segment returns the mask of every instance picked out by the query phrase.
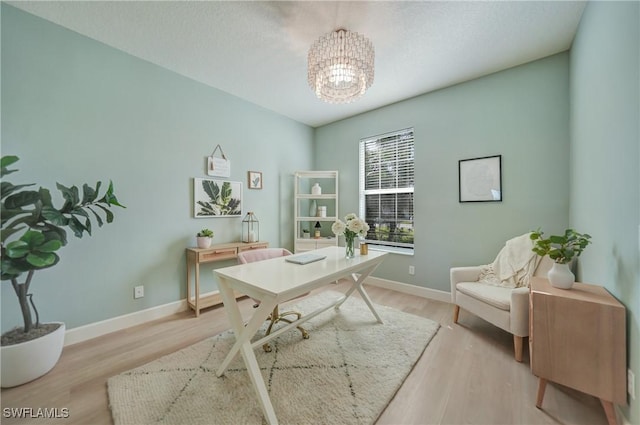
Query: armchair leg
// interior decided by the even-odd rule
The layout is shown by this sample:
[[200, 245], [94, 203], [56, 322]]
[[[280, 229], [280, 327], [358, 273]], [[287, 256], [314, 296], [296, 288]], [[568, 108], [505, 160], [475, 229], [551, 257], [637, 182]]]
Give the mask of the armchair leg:
[[454, 311], [453, 318], [453, 322], [457, 324], [459, 316], [460, 308], [458, 305], [454, 305]]
[[514, 335], [513, 338], [514, 342], [515, 360], [519, 362], [522, 362], [523, 354], [523, 341], [524, 337]]

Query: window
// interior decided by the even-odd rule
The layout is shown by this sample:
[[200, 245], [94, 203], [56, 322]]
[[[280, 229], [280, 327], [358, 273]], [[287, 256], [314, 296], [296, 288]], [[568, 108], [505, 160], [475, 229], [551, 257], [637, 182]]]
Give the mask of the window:
[[368, 244], [408, 249], [412, 251], [414, 246], [414, 142], [413, 127], [399, 131], [361, 140], [359, 160], [360, 164], [360, 191], [359, 214], [369, 223], [370, 229], [366, 237]]

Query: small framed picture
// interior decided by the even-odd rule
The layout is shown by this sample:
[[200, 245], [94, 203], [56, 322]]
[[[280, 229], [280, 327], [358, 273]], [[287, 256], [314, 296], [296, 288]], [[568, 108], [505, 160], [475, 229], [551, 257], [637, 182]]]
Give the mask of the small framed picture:
[[492, 156], [459, 160], [459, 202], [500, 202], [503, 200], [501, 171], [501, 155]]
[[251, 189], [262, 189], [263, 187], [262, 176], [262, 172], [253, 171], [249, 171], [248, 174], [248, 188]]

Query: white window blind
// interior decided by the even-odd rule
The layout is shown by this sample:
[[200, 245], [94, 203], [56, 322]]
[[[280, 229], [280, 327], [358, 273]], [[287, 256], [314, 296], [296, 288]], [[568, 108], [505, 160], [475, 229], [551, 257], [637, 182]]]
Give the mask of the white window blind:
[[360, 140], [360, 175], [359, 179], [360, 191], [359, 213], [370, 226], [366, 239], [369, 244], [406, 248], [414, 248], [414, 142], [413, 127], [395, 132]]

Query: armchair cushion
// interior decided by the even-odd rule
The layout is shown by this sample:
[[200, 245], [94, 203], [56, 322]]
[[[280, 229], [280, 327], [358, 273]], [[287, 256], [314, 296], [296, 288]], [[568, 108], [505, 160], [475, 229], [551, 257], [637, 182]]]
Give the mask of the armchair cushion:
[[510, 311], [511, 303], [511, 294], [514, 289], [478, 282], [461, 282], [456, 285], [457, 291], [464, 294], [481, 301], [494, 307], [506, 311]]

